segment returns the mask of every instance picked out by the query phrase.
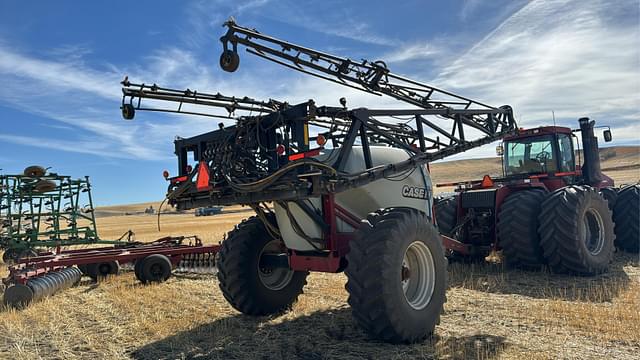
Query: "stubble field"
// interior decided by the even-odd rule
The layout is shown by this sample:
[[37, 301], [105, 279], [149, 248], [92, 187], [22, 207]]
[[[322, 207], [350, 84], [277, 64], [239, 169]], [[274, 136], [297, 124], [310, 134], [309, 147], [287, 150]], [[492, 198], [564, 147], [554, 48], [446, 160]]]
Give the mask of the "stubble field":
[[[399, 359], [414, 358], [475, 359], [544, 359], [548, 358], [597, 359], [609, 358], [636, 359], [640, 356], [640, 263], [637, 255], [616, 253], [608, 273], [592, 278], [554, 275], [546, 271], [533, 272], [505, 269], [499, 262], [475, 264], [454, 263], [449, 265], [449, 287], [444, 312], [434, 337], [420, 344], [406, 345], [390, 345], [369, 340], [352, 322], [342, 274], [311, 274], [304, 293], [290, 312], [280, 316], [254, 318], [241, 315], [224, 300], [214, 275], [177, 274], [162, 284], [144, 286], [138, 283], [131, 272], [96, 283], [85, 279], [77, 286], [21, 310], [3, 308], [0, 312], [0, 358], [13, 359], [137, 358], [144, 359], [292, 359]], [[209, 243], [216, 243], [242, 219], [251, 215], [250, 210], [234, 207], [217, 216], [195, 217], [191, 214], [164, 215], [161, 220], [162, 231], [157, 232], [155, 216], [145, 215], [122, 216], [118, 213], [141, 211], [146, 205], [103, 208], [110, 215], [98, 218], [98, 227], [101, 238], [116, 238], [129, 229], [134, 230], [138, 240], [152, 240], [168, 234], [199, 236]], [[478, 163], [470, 162], [432, 164], [434, 182], [460, 180], [476, 177], [476, 172], [500, 167], [487, 160]], [[636, 147], [629, 157], [620, 156], [617, 163], [603, 164], [603, 168], [620, 167], [606, 172], [617, 181], [629, 183], [640, 180], [639, 160]]]

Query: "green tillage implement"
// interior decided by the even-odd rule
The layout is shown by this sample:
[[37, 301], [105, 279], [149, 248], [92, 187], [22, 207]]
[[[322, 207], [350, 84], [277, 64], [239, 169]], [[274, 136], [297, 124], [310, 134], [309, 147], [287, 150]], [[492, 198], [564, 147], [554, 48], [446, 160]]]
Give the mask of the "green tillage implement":
[[3, 257], [4, 262], [11, 262], [21, 257], [37, 255], [36, 249], [55, 248], [77, 245], [98, 244], [112, 244], [123, 243], [118, 240], [102, 240], [98, 237], [93, 206], [89, 177], [78, 179], [52, 173], [46, 173], [42, 167], [28, 167], [22, 175], [0, 175], [0, 247], [5, 250]]

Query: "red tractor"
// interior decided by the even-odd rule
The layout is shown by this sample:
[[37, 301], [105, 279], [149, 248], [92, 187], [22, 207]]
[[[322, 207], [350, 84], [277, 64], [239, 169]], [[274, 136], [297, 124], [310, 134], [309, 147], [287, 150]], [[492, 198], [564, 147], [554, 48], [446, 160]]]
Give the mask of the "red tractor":
[[[616, 189], [613, 180], [601, 172], [597, 139], [594, 135], [594, 121], [581, 117], [579, 129], [551, 126], [519, 131], [516, 135], [506, 136], [497, 151], [503, 156], [503, 178], [493, 179], [487, 175], [480, 181], [440, 185], [457, 185], [456, 195], [440, 198], [436, 203], [436, 218], [441, 233], [464, 244], [461, 252], [471, 257], [485, 257], [493, 250], [502, 250], [506, 264], [531, 268], [547, 264], [554, 272], [593, 275], [607, 271], [615, 246], [623, 250], [637, 253], [640, 245], [639, 225], [640, 185], [636, 184]], [[573, 136], [575, 132], [581, 132], [583, 145], [584, 161], [582, 166], [576, 164]], [[603, 134], [606, 142], [611, 141], [611, 132], [607, 129]]]

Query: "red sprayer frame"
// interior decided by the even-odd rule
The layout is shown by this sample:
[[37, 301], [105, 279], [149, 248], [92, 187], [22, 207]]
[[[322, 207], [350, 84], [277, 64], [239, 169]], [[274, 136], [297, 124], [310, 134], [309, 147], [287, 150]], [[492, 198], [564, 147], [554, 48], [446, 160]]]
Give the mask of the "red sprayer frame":
[[[346, 264], [340, 262], [349, 251], [349, 242], [353, 237], [353, 233], [342, 233], [337, 231], [337, 219], [341, 220], [353, 227], [357, 229], [360, 225], [361, 220], [356, 216], [345, 209], [336, 203], [334, 194], [322, 195], [323, 218], [326, 225], [325, 236], [328, 252], [328, 256], [316, 256], [299, 254], [296, 250], [290, 250], [289, 259], [290, 266], [293, 270], [302, 271], [339, 272]], [[459, 253], [465, 254], [469, 254], [469, 246], [449, 237], [441, 236], [443, 247], [447, 250], [453, 250]]]

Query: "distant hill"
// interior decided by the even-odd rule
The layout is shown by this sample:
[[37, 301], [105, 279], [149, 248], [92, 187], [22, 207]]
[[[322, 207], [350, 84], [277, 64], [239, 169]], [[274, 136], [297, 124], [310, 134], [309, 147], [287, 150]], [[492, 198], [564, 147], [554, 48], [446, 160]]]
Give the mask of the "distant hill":
[[[486, 174], [497, 178], [502, 172], [501, 159], [497, 157], [489, 158], [448, 161], [430, 164], [433, 184], [441, 183], [480, 179]], [[600, 148], [601, 168], [619, 183], [628, 183], [640, 180], [640, 146], [620, 146], [614, 147]], [[141, 213], [150, 206], [157, 210], [161, 201], [134, 204], [116, 205], [96, 208], [96, 216], [102, 216], [119, 215]], [[163, 210], [173, 211], [172, 207], [166, 206]], [[582, 157], [581, 151], [578, 156]]]
[[[480, 179], [486, 174], [493, 176], [500, 176], [502, 173], [502, 166], [500, 157], [460, 160], [436, 163], [430, 164], [432, 180], [434, 184], [469, 180]], [[619, 182], [631, 182], [640, 180], [640, 146], [620, 146], [616, 147], [600, 148], [601, 165], [601, 169]], [[616, 172], [626, 171], [620, 179], [616, 179]], [[582, 163], [583, 157], [581, 150], [577, 155], [580, 159], [579, 163]]]

